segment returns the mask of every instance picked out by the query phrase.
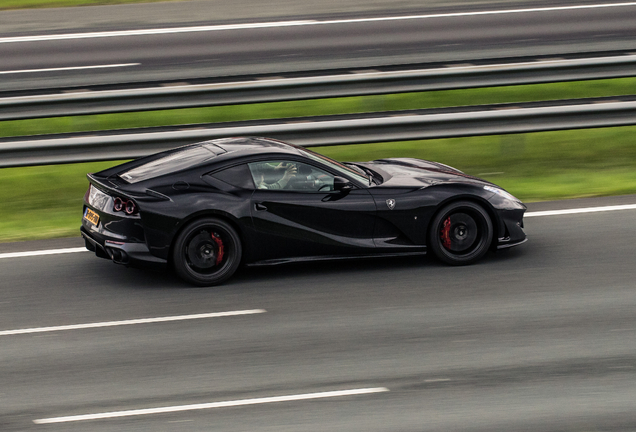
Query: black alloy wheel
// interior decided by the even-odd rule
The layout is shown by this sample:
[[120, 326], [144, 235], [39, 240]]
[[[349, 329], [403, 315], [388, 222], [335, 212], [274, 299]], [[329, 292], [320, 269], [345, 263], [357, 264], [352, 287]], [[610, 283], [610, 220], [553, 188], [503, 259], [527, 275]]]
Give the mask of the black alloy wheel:
[[232, 226], [223, 220], [211, 217], [206, 217], [194, 221], [189, 224], [180, 232], [175, 241], [173, 256], [173, 265], [176, 272], [181, 278], [192, 284], [200, 286], [210, 286], [217, 285], [225, 281], [233, 275], [241, 261], [242, 250], [240, 238]]
[[437, 258], [450, 265], [467, 265], [475, 262], [485, 255], [492, 241], [493, 233], [493, 226], [490, 217], [484, 208], [477, 204], [469, 201], [458, 201], [450, 204], [443, 208], [435, 217], [432, 222], [429, 234], [429, 247]]

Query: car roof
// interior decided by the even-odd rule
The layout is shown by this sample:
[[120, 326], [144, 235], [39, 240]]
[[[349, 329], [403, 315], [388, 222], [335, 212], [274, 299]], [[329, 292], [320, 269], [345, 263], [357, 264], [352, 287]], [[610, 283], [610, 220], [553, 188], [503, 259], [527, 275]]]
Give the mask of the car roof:
[[245, 156], [264, 154], [297, 155], [302, 155], [298, 146], [269, 138], [253, 137], [234, 137], [230, 138], [223, 138], [203, 142], [195, 145], [213, 145], [225, 151], [217, 156], [216, 161], [220, 161], [228, 159], [233, 159]]
[[176, 172], [204, 167], [208, 167], [229, 161], [238, 160], [255, 156], [301, 156], [300, 147], [273, 139], [257, 137], [234, 137], [216, 139], [182, 146], [166, 151], [148, 156], [96, 173], [97, 177], [109, 177], [116, 174], [128, 184], [138, 183], [147, 180]]

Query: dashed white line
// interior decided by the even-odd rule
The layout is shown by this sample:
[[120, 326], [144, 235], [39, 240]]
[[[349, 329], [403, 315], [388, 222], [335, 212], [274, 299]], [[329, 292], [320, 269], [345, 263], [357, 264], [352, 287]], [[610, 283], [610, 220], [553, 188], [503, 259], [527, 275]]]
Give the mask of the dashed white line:
[[51, 68], [33, 69], [14, 70], [4, 71], [0, 71], [0, 75], [13, 74], [30, 73], [53, 72], [61, 71], [80, 70], [94, 69], [115, 68], [128, 67], [137, 66], [141, 63], [127, 63], [125, 64], [117, 64], [95, 65], [84, 66], [66, 67]]
[[205, 32], [213, 31], [267, 28], [318, 25], [343, 24], [389, 21], [444, 18], [492, 15], [530, 13], [609, 8], [636, 6], [636, 2], [564, 6], [502, 10], [467, 12], [432, 14], [367, 18], [326, 20], [322, 21], [316, 20], [285, 21], [277, 22], [201, 26], [114, 31], [79, 33], [51, 35], [40, 35], [0, 38], [0, 43], [29, 42], [72, 39], [100, 38], [107, 37], [152, 35], [178, 33]]
[[0, 336], [38, 333], [96, 328], [120, 326], [155, 323], [179, 321], [212, 318], [245, 315], [265, 313], [265, 309], [256, 309], [252, 310], [245, 310], [197, 314], [176, 316], [136, 319], [117, 321], [90, 323], [69, 325], [9, 330], [0, 331]]
[[636, 209], [636, 204], [631, 204], [629, 205], [619, 205], [613, 206], [595, 207], [568, 209], [559, 210], [543, 211], [529, 212], [525, 213], [524, 217], [531, 217], [554, 216], [559, 215], [580, 214], [585, 213], [604, 212], [611, 211], [628, 210], [632, 210]]
[[177, 412], [218, 408], [273, 403], [337, 397], [369, 394], [389, 391], [389, 389], [384, 387], [377, 387], [375, 388], [367, 388], [333, 391], [272, 397], [268, 397], [227, 401], [186, 405], [119, 411], [80, 415], [38, 419], [32, 421], [36, 424], [43, 424], [60, 423], [113, 418]]

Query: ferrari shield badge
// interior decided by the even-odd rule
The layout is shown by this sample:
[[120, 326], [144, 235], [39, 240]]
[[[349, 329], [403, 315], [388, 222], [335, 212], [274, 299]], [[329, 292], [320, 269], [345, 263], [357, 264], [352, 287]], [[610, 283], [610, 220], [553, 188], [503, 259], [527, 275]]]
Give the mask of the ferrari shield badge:
[[393, 210], [395, 208], [396, 202], [394, 199], [387, 199], [386, 202], [387, 205], [390, 210]]

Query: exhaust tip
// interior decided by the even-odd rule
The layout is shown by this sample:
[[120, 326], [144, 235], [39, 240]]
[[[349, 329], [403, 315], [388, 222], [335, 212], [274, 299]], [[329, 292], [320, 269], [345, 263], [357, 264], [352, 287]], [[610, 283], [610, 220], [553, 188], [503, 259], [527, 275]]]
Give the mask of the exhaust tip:
[[120, 249], [111, 248], [107, 248], [107, 252], [112, 261], [118, 264], [128, 264], [129, 258], [126, 252]]

